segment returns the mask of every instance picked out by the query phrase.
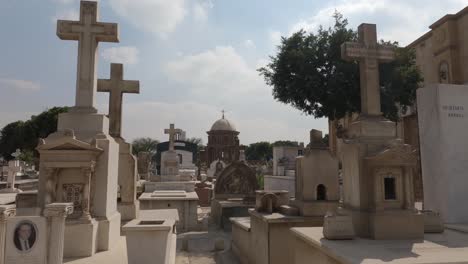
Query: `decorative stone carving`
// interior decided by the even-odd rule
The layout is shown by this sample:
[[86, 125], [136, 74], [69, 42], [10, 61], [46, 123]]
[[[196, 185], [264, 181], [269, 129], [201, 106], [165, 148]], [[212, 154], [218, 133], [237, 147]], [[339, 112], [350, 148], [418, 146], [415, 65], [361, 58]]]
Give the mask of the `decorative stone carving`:
[[258, 188], [257, 177], [256, 179], [255, 171], [243, 162], [234, 162], [226, 167], [222, 172], [218, 178], [216, 182], [215, 189], [215, 199], [232, 198], [242, 198], [253, 197], [255, 196], [255, 192]]

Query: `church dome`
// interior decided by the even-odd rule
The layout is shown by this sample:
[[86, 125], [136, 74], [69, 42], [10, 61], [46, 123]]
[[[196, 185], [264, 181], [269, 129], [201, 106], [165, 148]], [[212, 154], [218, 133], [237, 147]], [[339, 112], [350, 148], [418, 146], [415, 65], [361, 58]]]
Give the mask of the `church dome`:
[[225, 119], [223, 115], [223, 118], [218, 120], [212, 125], [211, 130], [212, 131], [236, 131], [235, 125], [233, 123], [226, 119]]

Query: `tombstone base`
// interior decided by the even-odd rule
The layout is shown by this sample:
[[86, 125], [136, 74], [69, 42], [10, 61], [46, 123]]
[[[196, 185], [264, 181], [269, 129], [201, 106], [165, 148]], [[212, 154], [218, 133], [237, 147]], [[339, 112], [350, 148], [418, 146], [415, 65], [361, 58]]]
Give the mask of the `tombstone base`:
[[324, 219], [323, 230], [323, 234], [326, 239], [333, 240], [343, 240], [354, 239], [355, 235], [353, 224], [352, 217], [348, 215], [332, 215], [330, 216], [325, 216]]
[[358, 139], [362, 142], [366, 142], [372, 143], [373, 140], [381, 141], [387, 139], [394, 139], [396, 136], [396, 128], [395, 123], [381, 116], [374, 116], [360, 115], [355, 122], [352, 123], [348, 129], [347, 134], [347, 138], [351, 140], [355, 138], [361, 137]]
[[291, 200], [290, 203], [291, 206], [298, 208], [301, 216], [325, 216], [327, 212], [336, 210], [339, 204], [339, 201], [309, 201], [295, 200]]
[[118, 204], [118, 211], [120, 212], [122, 221], [130, 221], [137, 218], [138, 217], [139, 207], [139, 202], [138, 200], [133, 203], [129, 203], [121, 202]]
[[411, 239], [422, 239], [424, 236], [424, 217], [423, 215], [411, 210], [400, 211], [387, 211], [371, 213], [367, 212], [350, 210], [351, 213], [356, 234], [360, 237], [370, 238], [378, 240]]
[[70, 258], [77, 257], [87, 257], [91, 256], [95, 254], [97, 250], [97, 236], [98, 224], [93, 218], [90, 223], [67, 223], [65, 228], [64, 249], [64, 257]]
[[110, 217], [105, 217], [97, 219], [99, 225], [97, 241], [97, 247], [98, 251], [106, 251], [112, 249], [117, 242], [120, 237], [121, 221], [121, 214], [117, 212]]

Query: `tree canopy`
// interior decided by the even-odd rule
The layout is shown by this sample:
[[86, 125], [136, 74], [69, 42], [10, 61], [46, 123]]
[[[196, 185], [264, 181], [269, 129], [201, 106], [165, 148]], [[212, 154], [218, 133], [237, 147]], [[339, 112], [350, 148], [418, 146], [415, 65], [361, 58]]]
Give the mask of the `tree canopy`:
[[50, 134], [57, 130], [58, 115], [68, 111], [68, 107], [54, 107], [47, 110], [36, 116], [32, 116], [28, 121], [17, 121], [4, 126], [0, 133], [0, 155], [7, 160], [14, 158], [10, 154], [19, 148], [22, 152], [21, 159], [27, 162], [33, 162], [38, 157], [38, 153], [34, 150], [37, 146], [39, 138], [45, 138]]
[[153, 156], [157, 151], [157, 146], [160, 142], [158, 140], [147, 137], [143, 138], [138, 138], [132, 141], [132, 151], [134, 155], [136, 155], [140, 152], [148, 152], [152, 154]]
[[[316, 118], [327, 117], [331, 120], [339, 119], [348, 114], [360, 112], [361, 107], [358, 62], [349, 62], [341, 59], [341, 44], [348, 41], [357, 41], [357, 31], [348, 28], [348, 21], [338, 13], [334, 13], [335, 25], [326, 29], [320, 26], [317, 33], [308, 33], [303, 30], [298, 31], [288, 38], [282, 37], [276, 56], [270, 56], [270, 64], [258, 70], [265, 80], [267, 84], [273, 87], [273, 97], [278, 101], [290, 105], [303, 112]], [[415, 102], [416, 90], [423, 79], [415, 64], [415, 52], [407, 48], [398, 47], [398, 42], [382, 41], [381, 44], [394, 45], [397, 58], [393, 62], [379, 65], [382, 111], [384, 116], [392, 120], [397, 120], [399, 109], [404, 110]]]

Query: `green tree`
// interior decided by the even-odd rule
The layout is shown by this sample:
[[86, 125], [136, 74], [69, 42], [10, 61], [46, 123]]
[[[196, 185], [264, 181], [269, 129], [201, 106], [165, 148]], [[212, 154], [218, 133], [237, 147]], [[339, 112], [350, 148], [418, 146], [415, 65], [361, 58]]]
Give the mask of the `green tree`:
[[160, 142], [158, 140], [147, 137], [143, 138], [138, 138], [134, 140], [133, 140], [132, 144], [133, 154], [136, 155], [140, 152], [144, 152], [143, 151], [151, 153], [153, 155], [155, 154], [157, 150], [157, 146]]
[[36, 147], [40, 138], [45, 138], [50, 134], [57, 130], [58, 115], [68, 111], [68, 107], [52, 107], [54, 108], [48, 109], [36, 116], [37, 115], [32, 116], [28, 121], [16, 121], [5, 126], [0, 133], [0, 155], [8, 160], [12, 159], [11, 154], [17, 149], [21, 149], [24, 154], [22, 156], [26, 162], [31, 162], [37, 158], [38, 154], [35, 150]]
[[245, 152], [246, 158], [248, 160], [267, 160], [271, 159], [273, 155], [272, 146], [269, 142], [258, 142], [256, 143], [251, 144], [246, 148]]
[[272, 145], [273, 147], [278, 146], [298, 146], [298, 142], [286, 140], [278, 140], [280, 141], [275, 141]]
[[[280, 102], [289, 104], [303, 112], [316, 118], [327, 117], [331, 120], [337, 120], [350, 113], [360, 112], [360, 102], [359, 69], [358, 62], [347, 62], [341, 58], [341, 44], [347, 41], [357, 41], [357, 31], [347, 28], [348, 22], [340, 13], [334, 13], [335, 22], [334, 26], [327, 29], [320, 27], [317, 33], [307, 33], [301, 29], [288, 38], [283, 37], [276, 56], [270, 57], [271, 61], [268, 65], [258, 70], [265, 80], [267, 84], [273, 87], [273, 97]], [[422, 78], [415, 64], [415, 54], [413, 50], [398, 47], [396, 42], [385, 42], [381, 43], [394, 45], [396, 49], [396, 61], [379, 66], [380, 76], [382, 111], [385, 117], [395, 120], [398, 116], [398, 108], [404, 109], [415, 102], [415, 92]]]
[[204, 142], [203, 144], [203, 139], [194, 137], [190, 137], [192, 138], [187, 138], [185, 141], [196, 144], [198, 147], [198, 151], [199, 151], [205, 147]]

